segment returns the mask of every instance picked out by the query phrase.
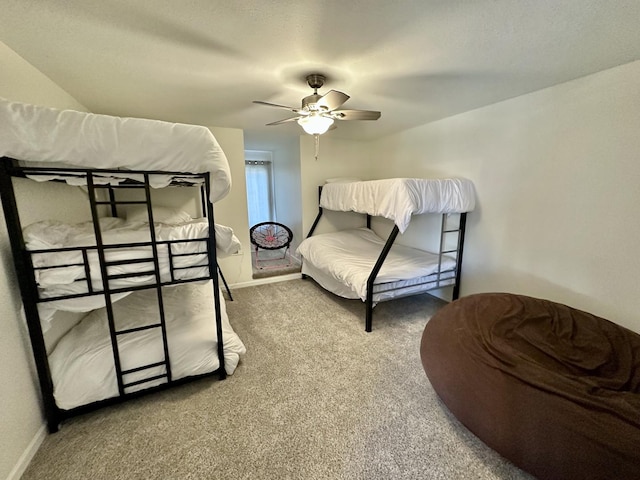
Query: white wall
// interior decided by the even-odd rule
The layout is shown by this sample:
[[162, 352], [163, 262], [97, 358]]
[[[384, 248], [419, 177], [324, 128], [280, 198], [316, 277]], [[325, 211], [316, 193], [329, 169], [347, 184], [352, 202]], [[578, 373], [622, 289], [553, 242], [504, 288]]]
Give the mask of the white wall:
[[[3, 386], [0, 391], [0, 478], [18, 478], [24, 466], [41, 441], [44, 430], [39, 388], [26, 326], [20, 314], [21, 302], [3, 214], [0, 211], [0, 312], [0, 332], [0, 382]], [[86, 109], [60, 88], [22, 59], [0, 41], [0, 63], [2, 70], [0, 77], [0, 96], [6, 99], [60, 108]], [[35, 194], [30, 181], [16, 181], [16, 193], [21, 204], [26, 206], [21, 211], [23, 222], [29, 223], [45, 216], [52, 211], [29, 209], [29, 201]], [[46, 199], [60, 196], [59, 186], [38, 188], [37, 193], [45, 207], [56, 205]], [[64, 195], [71, 201], [84, 195], [77, 189], [65, 189]], [[74, 218], [82, 217], [88, 212], [65, 210]]]
[[492, 291], [514, 292], [551, 299], [602, 316], [640, 333], [640, 297], [638, 287], [640, 223], [637, 218], [640, 201], [640, 60], [570, 82], [380, 139], [375, 143], [373, 175], [377, 178], [396, 176], [464, 176], [474, 181], [478, 196], [478, 209], [469, 215], [463, 266], [462, 295]]
[[227, 196], [214, 205], [214, 217], [216, 222], [232, 227], [242, 245], [241, 254], [219, 260], [220, 267], [227, 282], [235, 285], [250, 282], [252, 278], [252, 270], [250, 248], [245, 175], [244, 142], [243, 130], [238, 129], [210, 127], [211, 130], [227, 156], [230, 166], [232, 182], [231, 190]]
[[[315, 153], [314, 138], [310, 135], [302, 135], [300, 145], [301, 177], [303, 220], [303, 234], [306, 236], [318, 212], [318, 186], [323, 185], [327, 179], [339, 177], [353, 177], [365, 180], [369, 179], [369, 171], [371, 167], [370, 142], [352, 141], [333, 137], [330, 132], [320, 137], [319, 159], [314, 159]], [[363, 215], [339, 212], [325, 211], [316, 231], [318, 233], [365, 225], [365, 219]]]

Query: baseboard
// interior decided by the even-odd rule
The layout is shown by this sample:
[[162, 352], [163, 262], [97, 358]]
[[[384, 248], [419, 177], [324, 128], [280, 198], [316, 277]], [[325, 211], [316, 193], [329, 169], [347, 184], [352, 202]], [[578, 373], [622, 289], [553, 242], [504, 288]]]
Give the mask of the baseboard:
[[232, 284], [229, 285], [231, 289], [238, 288], [242, 288], [266, 284], [298, 279], [301, 279], [301, 273], [296, 273], [263, 278], [259, 279], [255, 279], [251, 281]]
[[47, 435], [47, 428], [45, 423], [43, 423], [28, 446], [25, 450], [12, 470], [9, 474], [6, 480], [19, 480], [24, 473], [43, 442]]

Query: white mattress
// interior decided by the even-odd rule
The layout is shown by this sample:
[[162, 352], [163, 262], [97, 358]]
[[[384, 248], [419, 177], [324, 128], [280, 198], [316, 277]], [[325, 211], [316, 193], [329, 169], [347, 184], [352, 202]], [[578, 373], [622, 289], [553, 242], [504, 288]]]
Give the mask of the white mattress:
[[[149, 119], [125, 118], [67, 110], [59, 110], [0, 99], [0, 156], [33, 162], [44, 162], [52, 167], [68, 167], [141, 170], [200, 173], [211, 172], [211, 201], [215, 202], [227, 194], [231, 186], [231, 174], [226, 156], [210, 130], [203, 126], [172, 123]], [[154, 187], [166, 186], [171, 177], [154, 177]]]
[[[52, 298], [89, 292], [82, 252], [74, 247], [96, 245], [92, 222], [71, 225], [55, 221], [41, 221], [28, 226], [23, 231], [26, 246], [28, 250], [45, 250], [68, 247], [70, 250], [31, 254], [34, 267], [43, 267], [34, 271], [40, 298]], [[198, 252], [206, 252], [206, 241], [158, 245], [158, 262], [162, 282], [171, 282], [169, 252], [171, 248], [173, 267], [191, 267], [174, 270], [174, 279], [179, 280], [209, 277], [209, 272], [207, 255]], [[101, 218], [101, 230], [104, 245], [111, 245], [150, 241], [149, 223], [130, 223], [118, 218]], [[104, 299], [102, 295], [56, 300], [38, 304], [42, 328], [46, 331], [53, 316], [57, 310], [84, 312], [104, 306]], [[200, 239], [208, 237], [208, 223], [206, 219], [195, 219], [174, 225], [155, 223], [156, 241]], [[236, 253], [241, 245], [230, 227], [215, 224], [217, 252], [220, 257]], [[107, 261], [123, 260], [152, 257], [152, 248], [148, 245], [106, 249], [105, 256]], [[139, 275], [110, 280], [110, 288], [114, 289], [145, 285], [155, 283], [155, 275]], [[92, 291], [100, 291], [103, 287], [97, 251], [91, 249], [87, 254]], [[153, 270], [153, 264], [150, 260], [144, 263], [126, 264], [109, 267], [110, 275], [125, 274]], [[114, 301], [124, 297], [129, 293], [122, 293], [114, 296]], [[174, 256], [181, 254], [194, 254], [185, 256]]]
[[475, 207], [475, 190], [472, 182], [465, 179], [427, 179], [398, 178], [381, 180], [327, 183], [323, 187], [319, 206], [330, 210], [350, 211], [384, 217], [393, 221], [398, 227], [403, 234], [409, 224], [412, 215], [426, 213], [462, 213], [472, 211]]
[[[296, 251], [303, 257], [302, 273], [310, 276], [326, 289], [342, 297], [366, 300], [368, 278], [386, 242], [369, 229], [361, 228], [317, 235], [304, 239]], [[435, 288], [439, 263], [439, 255], [400, 245], [393, 245], [374, 283], [374, 301], [379, 301]], [[453, 283], [456, 260], [448, 256], [443, 256], [440, 271], [450, 271], [443, 278], [450, 280], [440, 286]], [[399, 291], [400, 287], [412, 287]]]
[[[105, 309], [100, 309], [90, 313], [61, 339], [48, 357], [54, 386], [54, 397], [59, 408], [67, 409], [117, 396], [118, 390], [110, 338]], [[163, 293], [172, 379], [211, 372], [219, 368], [212, 285], [210, 281], [199, 284], [187, 284], [163, 288]], [[123, 370], [163, 360], [163, 348], [158, 329], [149, 329], [121, 336], [119, 344], [121, 363]], [[158, 319], [156, 293], [154, 289], [134, 293], [114, 305], [114, 316], [118, 330], [140, 326], [140, 319]], [[223, 297], [220, 292], [225, 366], [226, 373], [232, 374], [246, 350], [244, 345], [230, 325]], [[164, 373], [164, 366], [125, 376], [125, 383]], [[126, 393], [166, 383], [164, 378], [126, 389]]]

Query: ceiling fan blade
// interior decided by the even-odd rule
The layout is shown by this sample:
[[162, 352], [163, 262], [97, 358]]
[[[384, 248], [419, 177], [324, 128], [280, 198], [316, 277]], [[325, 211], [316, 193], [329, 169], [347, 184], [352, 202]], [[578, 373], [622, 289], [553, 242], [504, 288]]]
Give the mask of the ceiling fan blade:
[[380, 118], [381, 112], [376, 111], [358, 110], [336, 110], [330, 113], [331, 117], [338, 120], [376, 120]]
[[302, 118], [302, 116], [297, 116], [299, 117], [294, 117], [285, 119], [270, 123], [266, 124], [268, 126], [278, 125], [281, 124], [296, 121], [300, 118]]
[[320, 98], [316, 103], [318, 106], [323, 107], [330, 111], [335, 109], [339, 107], [347, 101], [351, 97], [343, 93], [335, 90], [331, 90]]
[[253, 103], [258, 104], [274, 107], [281, 108], [283, 108], [291, 111], [298, 112], [298, 109], [293, 107], [277, 104], [261, 101], [253, 101]]

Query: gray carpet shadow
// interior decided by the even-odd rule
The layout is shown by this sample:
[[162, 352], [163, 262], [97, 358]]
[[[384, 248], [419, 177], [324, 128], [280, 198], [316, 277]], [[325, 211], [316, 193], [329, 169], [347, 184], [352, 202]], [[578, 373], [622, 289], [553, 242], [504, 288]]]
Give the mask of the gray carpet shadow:
[[310, 280], [293, 280], [233, 290], [234, 301], [226, 304], [232, 325], [248, 349], [234, 374], [223, 381], [204, 379], [74, 418], [64, 423], [60, 431], [47, 437], [22, 479], [291, 479], [528, 479], [532, 478], [498, 455], [457, 422], [439, 400], [422, 369], [419, 353], [420, 336], [430, 316], [444, 303], [425, 294], [382, 303], [374, 309], [374, 331], [364, 332], [364, 305], [359, 301], [346, 300], [327, 293]]

